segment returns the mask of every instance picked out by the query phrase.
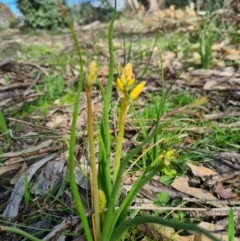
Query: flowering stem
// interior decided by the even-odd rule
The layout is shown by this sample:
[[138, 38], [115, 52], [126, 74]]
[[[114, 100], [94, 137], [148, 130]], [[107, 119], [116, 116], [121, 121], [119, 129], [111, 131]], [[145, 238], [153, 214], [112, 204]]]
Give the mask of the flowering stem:
[[101, 236], [100, 221], [100, 211], [99, 196], [98, 181], [95, 156], [94, 149], [94, 140], [93, 123], [93, 119], [91, 97], [91, 86], [87, 86], [86, 88], [87, 106], [88, 106], [87, 110], [88, 120], [87, 127], [88, 125], [88, 139], [89, 145], [90, 159], [90, 163], [92, 175], [91, 176], [92, 178], [91, 183], [92, 181], [93, 193], [93, 199], [94, 215], [94, 219], [95, 221], [93, 226], [95, 227], [95, 236], [96, 240], [100, 240]]
[[81, 219], [84, 229], [86, 237], [88, 241], [93, 241], [93, 240], [90, 228], [87, 217], [85, 213], [84, 207], [82, 202], [78, 191], [78, 187], [75, 180], [74, 168], [75, 160], [74, 154], [75, 148], [75, 138], [77, 119], [79, 107], [80, 100], [80, 96], [82, 91], [83, 85], [84, 72], [83, 71], [83, 62], [81, 48], [80, 48], [77, 36], [75, 32], [72, 24], [66, 12], [61, 4], [57, 2], [56, 4], [57, 4], [62, 13], [65, 18], [65, 19], [68, 24], [77, 52], [78, 58], [79, 58], [80, 74], [78, 83], [78, 87], [75, 100], [73, 114], [71, 129], [70, 139], [69, 156], [69, 176], [70, 184], [79, 215]]
[[123, 139], [124, 133], [125, 117], [127, 109], [128, 103], [128, 102], [126, 97], [122, 98], [121, 99], [120, 114], [119, 117], [119, 124], [117, 142], [116, 152], [114, 166], [114, 185], [116, 180], [116, 179], [119, 169], [120, 165], [120, 161], [122, 152]]

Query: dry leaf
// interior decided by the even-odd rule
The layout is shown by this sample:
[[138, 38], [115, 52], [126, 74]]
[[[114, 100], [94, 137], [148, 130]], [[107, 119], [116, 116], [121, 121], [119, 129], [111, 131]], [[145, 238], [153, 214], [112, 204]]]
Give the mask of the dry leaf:
[[216, 86], [217, 82], [216, 80], [210, 80], [206, 81], [206, 82], [203, 87], [203, 90], [212, 90], [210, 89], [214, 86]]
[[233, 199], [235, 200], [239, 200], [239, 197], [237, 195], [233, 193], [229, 190], [224, 188], [224, 186], [223, 186], [222, 182], [218, 182], [212, 189], [212, 191], [216, 193], [220, 198], [227, 200], [229, 199], [233, 200]]
[[[179, 177], [174, 180], [174, 182], [170, 185], [174, 188], [179, 191], [187, 194], [197, 198], [199, 199], [208, 200], [217, 200], [217, 198], [211, 194], [211, 193], [206, 190], [199, 188], [189, 187], [188, 180], [188, 178], [186, 177]], [[216, 204], [214, 203], [213, 205], [217, 207], [222, 207], [222, 205]]]
[[[20, 204], [22, 200], [24, 193], [24, 187], [25, 175], [22, 175], [18, 180], [12, 191], [11, 195], [8, 201], [8, 204], [4, 211], [2, 216], [8, 220], [10, 220], [18, 215], [19, 207]], [[55, 155], [52, 155], [42, 159], [30, 166], [27, 172], [27, 179], [29, 183], [32, 177], [39, 168], [49, 161], [55, 157]]]
[[15, 170], [18, 169], [22, 166], [22, 163], [13, 163], [15, 164], [5, 165], [0, 166], [0, 176], [9, 171]]
[[22, 176], [25, 171], [27, 167], [27, 165], [24, 161], [22, 164], [20, 162], [19, 164], [23, 165], [22, 166], [18, 173], [11, 179], [10, 184], [12, 184], [12, 185], [17, 183], [17, 181], [20, 177], [21, 176]]
[[191, 170], [193, 174], [197, 177], [199, 177], [204, 181], [207, 179], [205, 178], [211, 175], [216, 175], [217, 173], [208, 168], [207, 168], [203, 166], [197, 166], [193, 164], [188, 162], [187, 164], [188, 166]]

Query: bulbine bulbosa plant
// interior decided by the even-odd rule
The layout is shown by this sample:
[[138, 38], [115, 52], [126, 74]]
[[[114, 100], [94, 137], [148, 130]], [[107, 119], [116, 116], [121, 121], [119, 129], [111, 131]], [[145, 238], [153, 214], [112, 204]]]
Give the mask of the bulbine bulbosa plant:
[[[112, 44], [113, 27], [116, 11], [116, 0], [115, 7], [109, 27], [108, 37], [110, 62], [109, 63], [109, 73], [106, 88], [106, 90], [97, 79], [97, 63], [94, 61], [90, 62], [86, 75], [84, 76], [82, 55], [78, 40], [67, 14], [60, 4], [58, 5], [69, 26], [79, 59], [80, 71], [79, 83], [75, 101], [72, 121], [69, 152], [69, 176], [71, 188], [76, 205], [84, 230], [87, 241], [109, 241], [120, 240], [128, 229], [143, 223], [156, 223], [169, 226], [177, 229], [192, 230], [203, 233], [214, 241], [219, 241], [212, 234], [204, 230], [193, 224], [187, 223], [181, 223], [174, 221], [162, 219], [157, 217], [143, 216], [127, 220], [128, 211], [134, 199], [144, 185], [156, 175], [157, 173], [168, 165], [168, 161], [159, 156], [143, 171], [140, 177], [136, 180], [131, 189], [126, 195], [120, 203], [119, 198], [121, 190], [121, 182], [123, 174], [127, 167], [129, 161], [142, 151], [143, 147], [155, 140], [158, 132], [158, 124], [154, 131], [142, 141], [141, 145], [136, 146], [133, 150], [124, 157], [122, 155], [122, 150], [124, 131], [125, 117], [131, 102], [138, 98], [146, 83], [142, 82], [138, 83], [133, 73], [133, 68], [131, 63], [127, 63], [121, 71], [119, 71], [119, 77], [115, 80], [120, 101], [117, 141], [114, 160], [112, 164], [110, 157], [112, 148], [111, 143], [111, 134], [109, 124], [110, 103], [112, 98], [112, 93], [114, 80], [113, 76], [114, 70], [113, 43]], [[78, 115], [80, 95], [83, 89], [84, 85], [87, 103], [87, 117], [88, 144], [90, 165], [90, 169], [89, 177], [91, 185], [91, 202], [93, 211], [91, 220], [86, 214], [75, 180], [74, 170], [75, 160], [74, 154], [75, 144], [76, 121]], [[92, 100], [91, 101], [92, 87], [95, 83], [98, 85], [102, 96], [103, 104], [102, 115], [100, 123], [98, 127], [93, 121]], [[10, 231], [18, 233], [32, 240], [40, 240], [22, 231], [7, 227], [0, 227], [5, 231]], [[94, 152], [97, 142], [99, 146], [98, 157]], [[162, 102], [159, 105], [159, 111], [161, 111]], [[97, 132], [97, 136], [93, 134]]]

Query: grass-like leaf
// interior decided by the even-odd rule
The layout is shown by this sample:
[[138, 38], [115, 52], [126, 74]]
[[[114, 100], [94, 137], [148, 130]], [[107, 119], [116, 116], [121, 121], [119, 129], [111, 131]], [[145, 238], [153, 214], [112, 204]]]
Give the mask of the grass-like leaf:
[[154, 223], [170, 227], [176, 229], [189, 230], [204, 234], [205, 236], [214, 241], [221, 241], [208, 231], [197, 226], [197, 225], [189, 223], [181, 223], [176, 221], [168, 220], [157, 217], [141, 216], [143, 217], [139, 217], [122, 222], [121, 224], [116, 227], [110, 240], [113, 241], [118, 241], [122, 237], [123, 233], [129, 229], [129, 228], [134, 227], [141, 224], [150, 223]]

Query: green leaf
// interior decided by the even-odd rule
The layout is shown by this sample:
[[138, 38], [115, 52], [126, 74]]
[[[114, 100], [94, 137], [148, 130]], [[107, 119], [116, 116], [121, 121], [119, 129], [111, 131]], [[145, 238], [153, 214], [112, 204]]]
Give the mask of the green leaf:
[[165, 175], [160, 177], [160, 182], [161, 182], [166, 185], [171, 185], [171, 184], [175, 178], [175, 176], [171, 175]]
[[189, 230], [204, 234], [205, 236], [214, 241], [221, 241], [208, 231], [194, 224], [190, 223], [182, 223], [175, 221], [163, 219], [158, 217], [142, 216], [143, 217], [139, 217], [125, 221], [120, 224], [115, 228], [111, 237], [110, 241], [116, 241], [120, 240], [122, 236], [129, 228], [137, 226], [141, 224], [152, 223], [160, 224], [166, 226], [176, 229]]
[[182, 199], [181, 198], [177, 198], [173, 200], [172, 199], [171, 206], [175, 207], [178, 206], [182, 203]]
[[230, 241], [234, 241], [235, 230], [234, 223], [234, 217], [232, 209], [230, 209], [228, 219], [228, 240]]
[[0, 111], [0, 133], [4, 133], [2, 134], [6, 135], [6, 140], [8, 141], [10, 140], [10, 136], [8, 130], [4, 116], [1, 110]]
[[164, 174], [168, 176], [172, 176], [177, 174], [177, 171], [174, 169], [172, 169], [168, 167], [167, 167], [163, 169]]
[[170, 199], [170, 195], [168, 193], [162, 192], [163, 193], [158, 193], [157, 195], [157, 199], [154, 203], [157, 205], [162, 206], [166, 206]]

